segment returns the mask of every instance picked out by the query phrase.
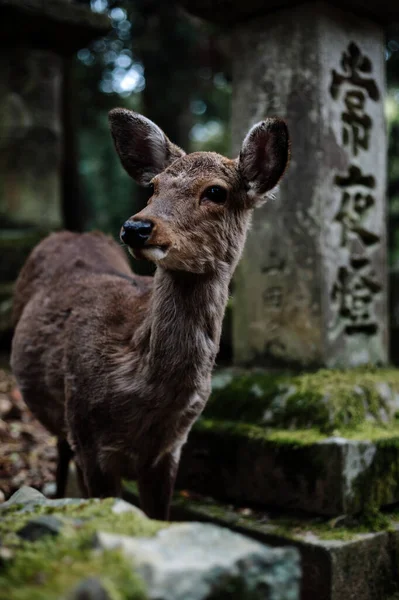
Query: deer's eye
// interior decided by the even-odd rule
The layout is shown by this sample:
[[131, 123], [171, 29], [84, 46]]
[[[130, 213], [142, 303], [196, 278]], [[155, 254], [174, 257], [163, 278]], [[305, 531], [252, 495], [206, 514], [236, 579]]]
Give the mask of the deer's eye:
[[211, 186], [206, 189], [203, 193], [201, 197], [201, 201], [207, 200], [219, 204], [225, 203], [227, 196], [227, 191], [223, 187], [215, 185], [216, 186]]

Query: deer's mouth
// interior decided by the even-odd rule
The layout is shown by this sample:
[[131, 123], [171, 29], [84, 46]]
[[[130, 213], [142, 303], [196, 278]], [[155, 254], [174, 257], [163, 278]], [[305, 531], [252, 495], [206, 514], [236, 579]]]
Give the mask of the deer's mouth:
[[141, 259], [146, 259], [151, 261], [156, 262], [163, 259], [167, 256], [169, 249], [168, 245], [155, 245], [149, 244], [139, 248], [128, 248], [129, 252], [136, 258]]

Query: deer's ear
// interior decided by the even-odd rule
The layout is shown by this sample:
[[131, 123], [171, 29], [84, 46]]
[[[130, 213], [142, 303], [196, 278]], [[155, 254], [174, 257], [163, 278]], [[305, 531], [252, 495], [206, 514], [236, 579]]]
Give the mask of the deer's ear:
[[248, 195], [255, 204], [263, 199], [266, 194], [275, 187], [283, 175], [288, 164], [290, 148], [288, 129], [285, 122], [277, 118], [269, 118], [253, 126], [248, 133], [243, 142], [238, 161], [238, 167], [249, 189]]
[[183, 150], [173, 144], [156, 124], [142, 115], [126, 109], [115, 109], [109, 112], [109, 121], [114, 143], [122, 164], [131, 177], [142, 185], [148, 185], [153, 177], [164, 170], [172, 162], [185, 154]]

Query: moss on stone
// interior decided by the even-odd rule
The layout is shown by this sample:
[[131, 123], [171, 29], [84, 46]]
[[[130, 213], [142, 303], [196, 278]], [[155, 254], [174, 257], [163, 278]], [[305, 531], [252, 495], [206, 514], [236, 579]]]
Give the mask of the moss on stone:
[[[239, 439], [244, 439], [252, 442], [294, 447], [308, 446], [326, 440], [329, 436], [320, 432], [317, 428], [290, 430], [275, 428], [266, 428], [248, 423], [239, 423], [235, 421], [219, 420], [201, 418], [195, 425], [196, 430], [204, 432], [208, 431]], [[351, 440], [375, 442], [379, 447], [392, 447], [399, 448], [399, 424], [397, 422], [384, 426], [378, 426], [371, 423], [365, 423], [353, 428], [346, 427], [333, 431], [334, 435]]]
[[[389, 505], [396, 501], [399, 495], [399, 424], [395, 423], [384, 427], [365, 423], [353, 429], [345, 428], [335, 433], [341, 437], [327, 446], [323, 442], [330, 438], [315, 429], [305, 429], [296, 431], [267, 429], [251, 424], [205, 419], [200, 419], [193, 430], [193, 436], [198, 432], [202, 446], [206, 446], [212, 456], [217, 456], [222, 446], [224, 457], [228, 456], [229, 465], [233, 465], [239, 462], [240, 452], [251, 452], [253, 456], [268, 454], [277, 468], [281, 469], [287, 481], [299, 489], [305, 480], [308, 491], [314, 488], [315, 494], [320, 481], [332, 476], [331, 465], [336, 463], [340, 489], [345, 496], [345, 511], [351, 513], [362, 512], [370, 517], [382, 506]], [[349, 441], [370, 442], [353, 447], [342, 445], [342, 456], [346, 456], [345, 473], [339, 471], [340, 448], [345, 439]]]
[[339, 517], [334, 519], [323, 517], [286, 516], [276, 515], [272, 513], [240, 508], [222, 504], [210, 499], [187, 498], [181, 494], [175, 494], [174, 506], [185, 510], [191, 519], [204, 519], [239, 530], [246, 530], [263, 534], [296, 540], [307, 540], [316, 539], [324, 541], [336, 540], [345, 541], [351, 541], [356, 539], [361, 535], [384, 531], [393, 531], [399, 520], [399, 514], [394, 511], [390, 513], [383, 513], [377, 510], [359, 514], [355, 517]]
[[316, 372], [297, 375], [286, 373], [271, 373], [258, 370], [248, 371], [232, 370], [216, 373], [213, 380], [213, 391], [205, 413], [205, 417], [235, 421], [244, 421], [248, 423], [285, 429], [301, 429], [314, 428], [324, 434], [331, 434], [334, 430], [349, 427], [357, 427], [369, 421], [382, 425], [395, 418], [392, 400], [399, 391], [399, 371], [395, 369], [380, 369], [372, 367], [344, 370], [323, 369]]
[[[82, 504], [68, 505], [62, 508], [40, 505], [27, 512], [20, 505], [6, 511], [0, 522], [0, 535], [3, 548], [8, 548], [13, 556], [0, 566], [0, 600], [50, 600], [62, 597], [83, 579], [90, 577], [98, 578], [108, 592], [112, 600], [142, 600], [146, 598], [145, 588], [141, 580], [119, 551], [97, 552], [93, 546], [94, 533], [98, 531], [148, 537], [153, 535], [168, 524], [148, 520], [133, 512], [114, 514], [111, 510], [114, 500], [109, 499], [102, 501], [89, 501]], [[64, 525], [59, 535], [55, 538], [46, 537], [34, 542], [23, 541], [15, 533], [30, 520], [42, 514], [52, 514], [62, 521]]]

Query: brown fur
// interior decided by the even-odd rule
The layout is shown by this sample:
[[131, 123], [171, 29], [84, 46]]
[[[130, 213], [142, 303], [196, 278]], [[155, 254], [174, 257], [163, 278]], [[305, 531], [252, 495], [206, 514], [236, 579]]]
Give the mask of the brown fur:
[[[245, 140], [240, 158], [234, 161], [212, 153], [184, 154], [150, 121], [128, 111], [111, 111], [110, 120], [116, 147], [128, 172], [141, 182], [154, 182], [154, 193], [147, 207], [131, 219], [151, 221], [154, 227], [150, 238], [142, 248], [129, 248], [133, 253], [154, 260], [158, 268], [153, 279], [133, 275], [121, 247], [100, 233], [76, 234], [65, 232], [51, 235], [36, 247], [23, 268], [16, 284], [14, 314], [17, 323], [12, 350], [12, 366], [25, 401], [45, 426], [59, 438], [60, 455], [69, 460], [67, 440], [73, 449], [88, 495], [101, 497], [119, 494], [121, 477], [137, 477], [143, 509], [152, 517], [166, 519], [181, 450], [193, 423], [203, 409], [209, 395], [211, 373], [218, 348], [229, 283], [243, 247], [252, 209], [264, 193], [276, 184], [285, 169], [288, 155], [288, 137], [285, 125], [279, 121], [269, 120], [254, 127]], [[226, 202], [219, 204], [207, 199], [206, 190], [215, 184], [227, 190]], [[65, 468], [60, 464], [58, 477], [59, 493], [65, 490]]]

